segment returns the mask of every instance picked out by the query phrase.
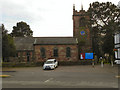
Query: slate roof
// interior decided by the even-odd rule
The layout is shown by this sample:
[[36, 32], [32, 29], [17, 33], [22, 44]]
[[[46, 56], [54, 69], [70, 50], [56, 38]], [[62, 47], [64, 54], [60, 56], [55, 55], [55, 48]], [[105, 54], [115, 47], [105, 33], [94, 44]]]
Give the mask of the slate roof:
[[29, 38], [27, 37], [15, 37], [14, 40], [14, 42], [16, 46], [16, 50], [33, 50], [33, 48], [34, 38], [30, 37]]
[[14, 40], [16, 47], [17, 50], [33, 50], [33, 45], [70, 45], [77, 44], [77, 42], [76, 38], [70, 37], [15, 37]]
[[40, 38], [35, 38], [35, 40], [34, 44], [45, 45], [64, 45], [69, 44], [67, 45], [72, 44], [77, 44], [76, 39], [77, 38], [69, 37], [38, 37]]

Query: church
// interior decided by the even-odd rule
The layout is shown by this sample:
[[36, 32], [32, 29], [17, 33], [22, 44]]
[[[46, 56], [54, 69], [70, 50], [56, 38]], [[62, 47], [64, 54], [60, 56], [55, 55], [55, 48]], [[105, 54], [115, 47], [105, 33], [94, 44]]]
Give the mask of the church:
[[86, 11], [82, 9], [84, 8], [82, 6], [80, 11], [75, 10], [75, 5], [73, 5], [73, 18], [72, 16], [73, 22], [73, 37], [15, 37], [14, 40], [17, 52], [16, 58], [11, 60], [16, 60], [20, 62], [40, 62], [45, 61], [50, 58], [54, 58], [59, 61], [77, 61], [82, 60], [84, 59], [79, 57], [82, 55], [84, 54], [82, 53], [88, 53], [92, 52], [92, 42], [90, 32], [89, 26], [88, 28], [89, 17]]

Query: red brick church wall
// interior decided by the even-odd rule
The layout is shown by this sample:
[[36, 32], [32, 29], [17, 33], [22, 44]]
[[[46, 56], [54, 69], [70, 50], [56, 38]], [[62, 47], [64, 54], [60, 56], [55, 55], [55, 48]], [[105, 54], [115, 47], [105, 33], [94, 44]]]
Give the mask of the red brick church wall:
[[[55, 58], [59, 61], [77, 61], [78, 59], [78, 46], [76, 45], [36, 45], [34, 46], [36, 62], [44, 61], [48, 59], [49, 58]], [[45, 52], [46, 56], [47, 57], [43, 58], [42, 59], [40, 49], [41, 47], [45, 48]], [[66, 57], [66, 48], [69, 47], [71, 48], [71, 57]], [[53, 50], [55, 47], [58, 48], [58, 57], [54, 57], [53, 54]]]

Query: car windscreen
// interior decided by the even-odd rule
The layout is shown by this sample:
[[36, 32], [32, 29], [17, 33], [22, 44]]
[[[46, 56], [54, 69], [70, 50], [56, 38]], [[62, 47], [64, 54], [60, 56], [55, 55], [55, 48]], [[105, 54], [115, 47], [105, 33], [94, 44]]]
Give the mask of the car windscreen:
[[45, 64], [51, 64], [55, 62], [52, 61], [46, 61]]

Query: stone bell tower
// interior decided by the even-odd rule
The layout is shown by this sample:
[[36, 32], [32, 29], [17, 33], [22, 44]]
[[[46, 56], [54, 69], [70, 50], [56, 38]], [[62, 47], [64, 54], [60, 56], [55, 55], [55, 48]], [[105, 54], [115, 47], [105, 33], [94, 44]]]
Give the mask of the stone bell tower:
[[79, 51], [78, 49], [79, 53], [87, 53], [92, 52], [91, 48], [92, 50], [92, 42], [90, 32], [89, 26], [88, 28], [89, 17], [86, 11], [84, 10], [83, 9], [83, 5], [81, 5], [81, 10], [79, 11], [75, 10], [75, 5], [73, 5], [73, 37], [77, 38], [78, 39]]

